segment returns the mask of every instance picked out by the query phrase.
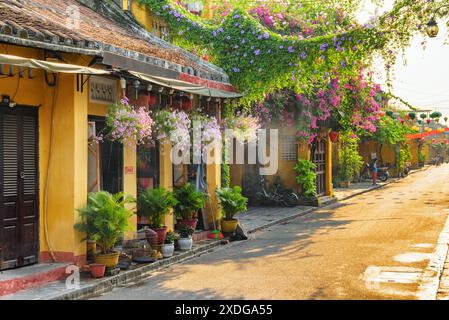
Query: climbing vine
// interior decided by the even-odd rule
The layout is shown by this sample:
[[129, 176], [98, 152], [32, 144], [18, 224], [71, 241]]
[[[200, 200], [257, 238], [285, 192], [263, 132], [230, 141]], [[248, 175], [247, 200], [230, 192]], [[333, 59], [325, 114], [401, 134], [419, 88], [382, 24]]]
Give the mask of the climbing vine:
[[306, 93], [319, 87], [324, 87], [328, 84], [330, 75], [337, 71], [342, 76], [354, 73], [354, 65], [364, 60], [369, 52], [384, 45], [384, 38], [377, 34], [377, 30], [373, 28], [364, 28], [360, 26], [354, 26], [346, 32], [337, 34], [330, 34], [302, 39], [297, 36], [286, 35], [276, 32], [264, 25], [247, 11], [238, 8], [229, 13], [218, 26], [205, 21], [169, 0], [139, 0], [144, 4], [148, 5], [155, 14], [165, 19], [168, 23], [175, 39], [181, 39], [185, 45], [191, 43], [203, 48], [207, 48], [211, 55], [211, 61], [220, 66], [230, 75], [232, 83], [246, 95], [242, 102], [262, 101], [266, 93], [270, 93], [278, 89], [289, 88], [300, 93]]

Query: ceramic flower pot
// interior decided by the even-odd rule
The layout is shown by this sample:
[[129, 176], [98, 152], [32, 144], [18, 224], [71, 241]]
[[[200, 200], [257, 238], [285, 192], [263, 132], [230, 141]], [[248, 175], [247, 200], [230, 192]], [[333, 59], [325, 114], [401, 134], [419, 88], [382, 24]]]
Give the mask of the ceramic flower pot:
[[106, 269], [106, 265], [102, 264], [92, 264], [88, 267], [90, 267], [90, 272], [92, 277], [95, 278], [103, 278], [105, 274]]
[[174, 244], [164, 244], [162, 247], [162, 255], [164, 258], [168, 258], [173, 256], [175, 248]]
[[106, 254], [101, 254], [95, 255], [95, 259], [94, 259], [96, 264], [104, 264], [108, 269], [112, 269], [116, 268], [117, 264], [118, 264], [120, 252], [115, 252], [114, 253]]
[[193, 245], [193, 241], [192, 237], [188, 237], [190, 238], [180, 238], [178, 241], [178, 245], [180, 250], [183, 251], [187, 251], [191, 250]]
[[167, 227], [163, 227], [161, 228], [154, 228], [153, 230], [157, 233], [158, 237], [158, 245], [160, 245], [164, 244], [166, 238], [167, 232]]
[[232, 219], [234, 220], [223, 220], [221, 221], [222, 231], [224, 233], [231, 234], [235, 232], [237, 228], [238, 224], [238, 220], [236, 219]]

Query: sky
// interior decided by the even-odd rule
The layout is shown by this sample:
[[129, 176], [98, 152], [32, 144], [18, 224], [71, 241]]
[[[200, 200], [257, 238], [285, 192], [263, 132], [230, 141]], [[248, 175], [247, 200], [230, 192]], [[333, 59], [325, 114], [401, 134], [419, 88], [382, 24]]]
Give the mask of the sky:
[[[444, 45], [444, 41], [448, 36], [446, 24], [449, 20], [449, 16], [446, 21], [437, 21], [441, 30], [436, 38], [427, 38], [427, 49], [423, 49], [421, 43], [423, 39], [422, 35], [417, 35], [413, 40], [411, 46], [406, 49], [405, 53], [407, 65], [400, 55], [394, 69], [395, 79], [393, 83], [393, 93], [413, 105], [422, 109], [438, 111], [449, 117], [449, 45]], [[366, 0], [358, 15], [359, 22], [365, 22], [376, 13], [376, 6], [372, 4], [369, 0]], [[379, 8], [377, 13], [381, 13], [391, 7], [392, 1], [386, 0], [384, 6]], [[379, 82], [384, 85], [385, 79], [379, 78]], [[384, 73], [382, 68], [378, 67], [381, 74]], [[378, 65], [382, 65], [379, 61]]]

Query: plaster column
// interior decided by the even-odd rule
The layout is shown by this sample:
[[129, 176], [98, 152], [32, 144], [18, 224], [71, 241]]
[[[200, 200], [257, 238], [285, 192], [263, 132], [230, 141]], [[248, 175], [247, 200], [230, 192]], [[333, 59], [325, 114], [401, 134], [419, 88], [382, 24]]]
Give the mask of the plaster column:
[[[160, 187], [163, 187], [171, 191], [173, 190], [173, 166], [171, 158], [172, 148], [172, 144], [168, 139], [164, 139], [164, 140], [160, 142], [160, 172], [159, 170], [160, 176]], [[170, 231], [174, 231], [174, 215], [172, 210], [167, 216], [166, 214], [164, 222]]]

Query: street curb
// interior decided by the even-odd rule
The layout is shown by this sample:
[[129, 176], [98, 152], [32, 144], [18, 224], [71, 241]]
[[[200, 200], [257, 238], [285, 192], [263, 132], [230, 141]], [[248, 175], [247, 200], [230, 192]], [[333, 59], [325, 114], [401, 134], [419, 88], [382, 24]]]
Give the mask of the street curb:
[[86, 299], [109, 291], [115, 287], [122, 285], [128, 284], [142, 280], [149, 276], [152, 273], [159, 271], [172, 265], [186, 261], [200, 256], [201, 255], [211, 252], [215, 248], [227, 244], [227, 241], [216, 241], [209, 244], [203, 245], [193, 249], [190, 251], [182, 253], [167, 259], [159, 260], [155, 263], [143, 266], [133, 270], [122, 272], [118, 275], [107, 278], [91, 285], [62, 294], [55, 295], [51, 297], [47, 300], [77, 300]]
[[[190, 251], [182, 253], [173, 257], [155, 262], [155, 263], [138, 268], [134, 270], [123, 272], [115, 276], [110, 277], [99, 282], [64, 294], [51, 297], [49, 300], [78, 300], [90, 298], [112, 290], [114, 288], [122, 285], [131, 284], [147, 278], [150, 274], [166, 268], [192, 259], [211, 252], [218, 247], [228, 244], [228, 241], [216, 241], [209, 244], [200, 246]], [[332, 198], [319, 207], [314, 207], [294, 214], [262, 225], [251, 229], [247, 230], [248, 235], [256, 232], [264, 230], [270, 227], [284, 223], [306, 215], [321, 209], [329, 207], [336, 203], [352, 198], [356, 196], [376, 190], [395, 182], [402, 180], [398, 178], [386, 183], [367, 190], [364, 190], [340, 199]], [[412, 172], [409, 175], [429, 169], [426, 167]]]

